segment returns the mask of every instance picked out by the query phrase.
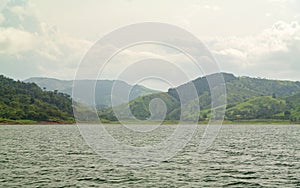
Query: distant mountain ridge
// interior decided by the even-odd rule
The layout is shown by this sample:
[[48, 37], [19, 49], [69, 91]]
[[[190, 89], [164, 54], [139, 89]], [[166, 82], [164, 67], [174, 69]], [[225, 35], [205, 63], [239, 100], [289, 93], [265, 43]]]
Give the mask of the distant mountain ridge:
[[[244, 77], [237, 77], [232, 74], [224, 73], [220, 73], [224, 78], [226, 84], [227, 94], [227, 109], [225, 119], [233, 121], [237, 120], [264, 119], [274, 119], [283, 120], [300, 121], [300, 98], [300, 82], [287, 81], [271, 80], [258, 78]], [[209, 120], [211, 103], [210, 90], [207, 80], [207, 76], [213, 78], [219, 74], [214, 74], [198, 78], [190, 82], [174, 88], [169, 89], [168, 92], [155, 94], [139, 97], [129, 103], [133, 115], [140, 119], [145, 119], [149, 118], [150, 114], [148, 107], [151, 99], [158, 98], [162, 99], [168, 108], [166, 120], [179, 120], [181, 111], [180, 110], [180, 100], [176, 91], [185, 88], [185, 85], [193, 83], [198, 93], [201, 110], [201, 114], [199, 114], [199, 120], [205, 121]], [[99, 113], [101, 118], [111, 120], [116, 120], [112, 108]], [[195, 101], [191, 100], [185, 104], [193, 105]], [[186, 114], [187, 117], [190, 114]]]
[[[226, 109], [225, 120], [232, 121], [270, 121], [300, 122], [300, 82], [271, 80], [258, 78], [244, 77], [237, 77], [232, 74], [225, 73], [221, 73], [225, 80], [227, 91], [227, 105]], [[34, 83], [27, 83], [16, 81], [0, 75], [0, 123], [6, 123], [11, 121], [14, 123], [28, 123], [27, 120], [39, 122], [74, 122], [72, 103], [71, 99], [67, 92], [72, 90], [72, 81], [63, 81], [55, 79], [51, 79], [51, 83], [47, 78], [40, 79], [40, 88]], [[106, 96], [106, 101], [110, 99], [112, 83], [117, 82], [117, 85], [127, 91], [135, 87], [136, 94], [133, 99], [128, 103], [132, 114], [139, 119], [149, 119], [151, 114], [149, 109], [149, 105], [152, 99], [160, 98], [165, 104], [167, 108], [165, 120], [179, 120], [181, 113], [181, 102], [177, 93], [178, 88], [186, 89], [185, 85], [193, 83], [198, 94], [197, 99], [190, 98], [183, 103], [191, 110], [198, 99], [201, 110], [200, 114], [195, 114], [199, 117], [199, 121], [208, 121], [211, 115], [211, 104], [210, 89], [207, 80], [208, 77], [221, 76], [218, 74], [198, 78], [175, 88], [171, 88], [166, 92], [146, 93], [150, 90], [141, 86], [131, 86], [121, 81], [99, 81], [96, 85], [96, 95], [101, 96]], [[106, 122], [113, 121], [118, 121], [111, 107], [106, 108], [100, 108], [98, 112], [100, 119]], [[84, 113], [91, 113], [90, 108], [80, 103], [74, 103], [75, 111], [80, 114], [83, 121], [90, 120]], [[187, 120], [194, 115], [192, 110], [183, 113], [183, 118]], [[116, 109], [123, 107], [127, 103], [122, 103], [123, 92], [116, 96], [121, 99], [120, 104], [116, 106]], [[83, 80], [78, 82], [84, 85], [90, 85], [91, 80]], [[158, 109], [155, 115], [160, 116], [165, 110]], [[87, 95], [87, 103], [91, 103], [90, 96]], [[120, 114], [126, 118], [128, 114]], [[104, 100], [100, 97], [95, 99], [97, 100]], [[219, 88], [217, 84], [213, 90]], [[46, 91], [50, 88], [55, 91]], [[48, 89], [41, 89], [48, 86]], [[189, 89], [184, 91], [189, 93]], [[65, 93], [60, 93], [60, 91], [65, 91]], [[99, 101], [99, 105], [104, 103]], [[81, 90], [85, 91], [84, 86]], [[26, 82], [32, 82], [32, 79]]]
[[[95, 90], [95, 102], [91, 100], [92, 96], [91, 98], [88, 94], [81, 102], [91, 106], [95, 105], [100, 109], [112, 106], [111, 105], [111, 92], [113, 84], [115, 84], [119, 87], [122, 87], [122, 90], [127, 91], [131, 91], [130, 93], [129, 100], [132, 100], [141, 96], [149, 94], [157, 93], [159, 91], [152, 90], [140, 85], [136, 85], [132, 86], [123, 81], [115, 80], [97, 80]], [[61, 80], [53, 78], [34, 77], [24, 80], [24, 82], [31, 83], [35, 83], [41, 88], [50, 91], [56, 91], [68, 94], [72, 97], [72, 92], [73, 80]], [[95, 80], [80, 80], [76, 82], [83, 86], [82, 88], [86, 87], [90, 87], [94, 86]], [[118, 105], [128, 101], [125, 95], [119, 95], [116, 104]]]

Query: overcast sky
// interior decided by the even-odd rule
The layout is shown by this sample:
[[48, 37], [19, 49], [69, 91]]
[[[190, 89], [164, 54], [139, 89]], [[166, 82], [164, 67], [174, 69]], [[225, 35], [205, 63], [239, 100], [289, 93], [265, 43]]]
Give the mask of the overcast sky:
[[[160, 1], [126, 0], [103, 1], [99, 0], [31, 0], [27, 1], [21, 0], [1, 0], [0, 7], [0, 73], [16, 79], [24, 79], [37, 76], [52, 77], [63, 79], [73, 79], [78, 65], [92, 44], [109, 32], [126, 25], [147, 21], [169, 23], [183, 28], [196, 36], [206, 44], [217, 60], [222, 71], [242, 75], [288, 80], [300, 80], [300, 1], [296, 0], [204, 0], [193, 1], [171, 0]], [[120, 55], [121, 61], [129, 61], [134, 51]], [[108, 79], [113, 78], [114, 72], [106, 75]], [[146, 58], [148, 53], [135, 53]], [[141, 49], [146, 51], [152, 47]], [[159, 56], [167, 55], [162, 52]]]

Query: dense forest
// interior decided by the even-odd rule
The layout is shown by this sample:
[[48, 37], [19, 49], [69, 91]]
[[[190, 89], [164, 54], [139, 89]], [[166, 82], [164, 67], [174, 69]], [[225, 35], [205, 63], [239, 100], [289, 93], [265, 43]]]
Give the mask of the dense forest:
[[[235, 77], [234, 75], [226, 73], [222, 73], [226, 84], [227, 94], [227, 105], [226, 109], [225, 120], [230, 121], [281, 121], [300, 122], [300, 82], [270, 80], [266, 79], [245, 77]], [[166, 120], [179, 120], [181, 112], [181, 104], [177, 92], [179, 89], [184, 90], [185, 85], [190, 84], [194, 84], [198, 94], [201, 111], [199, 118], [200, 121], [208, 121], [211, 114], [211, 101], [209, 85], [207, 81], [207, 77], [201, 77], [191, 82], [178, 87], [169, 89], [167, 93], [160, 93], [143, 96], [131, 101], [129, 104], [131, 112], [137, 118], [143, 120], [150, 118], [149, 104], [152, 99], [159, 98], [164, 101], [168, 109], [166, 116]], [[111, 107], [100, 112], [99, 115], [102, 119], [111, 120], [117, 120]], [[195, 100], [186, 101], [186, 105], [192, 106], [195, 102]], [[192, 112], [184, 114], [185, 119], [189, 119]], [[215, 75], [208, 75], [213, 78]], [[126, 118], [126, 113], [123, 118]]]
[[26, 83], [19, 81], [15, 81], [4, 76], [0, 75], [0, 123], [25, 123], [44, 122], [69, 123], [74, 121], [72, 109], [72, 101], [69, 95], [55, 91], [45, 91], [33, 83]]
[[[227, 103], [225, 116], [225, 120], [232, 122], [251, 121], [283, 121], [295, 123], [300, 122], [300, 82], [270, 80], [266, 79], [245, 77], [237, 77], [231, 74], [222, 73], [226, 84], [227, 94]], [[33, 83], [26, 83], [19, 81], [15, 81], [0, 75], [0, 123], [24, 123], [45, 122], [70, 123], [74, 121], [71, 97], [66, 93], [59, 92], [58, 90], [50, 91]], [[180, 119], [181, 111], [181, 102], [179, 97], [177, 91], [181, 89], [189, 93], [189, 90], [184, 89], [187, 84], [193, 84], [197, 90], [201, 113], [197, 115], [202, 122], [208, 121], [211, 115], [211, 95], [207, 77], [201, 77], [183, 85], [168, 90], [168, 92], [157, 92], [140, 96], [130, 101], [129, 106], [132, 114], [137, 118], [143, 120], [147, 119], [151, 116], [149, 105], [152, 99], [158, 98], [164, 101], [167, 110], [165, 120], [175, 121]], [[105, 122], [118, 121], [111, 107], [99, 110], [98, 114], [101, 120]], [[94, 116], [92, 120], [86, 117], [86, 113], [93, 113], [87, 104], [77, 103], [76, 113], [81, 115], [83, 121], [88, 121], [98, 119]], [[184, 104], [192, 107], [196, 100], [191, 99]], [[193, 111], [183, 114], [184, 119], [188, 120]], [[115, 108], [122, 108], [127, 104], [121, 104]], [[126, 120], [127, 114], [123, 114], [125, 118]], [[215, 75], [208, 75], [213, 78]]]

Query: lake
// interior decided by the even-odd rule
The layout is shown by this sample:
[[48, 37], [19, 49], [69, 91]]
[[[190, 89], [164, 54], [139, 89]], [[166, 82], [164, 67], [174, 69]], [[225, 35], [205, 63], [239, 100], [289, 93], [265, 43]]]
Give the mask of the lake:
[[[201, 131], [188, 143], [184, 149], [172, 158], [163, 161], [159, 164], [140, 168], [122, 166], [111, 162], [94, 153], [82, 137], [76, 125], [0, 125], [0, 132], [0, 187], [109, 187], [232, 187], [300, 187], [300, 125], [224, 125], [210, 148], [205, 153], [198, 153], [197, 144]], [[174, 129], [174, 125], [163, 125], [162, 128], [145, 135], [140, 134], [134, 135], [127, 134], [122, 125], [106, 125], [108, 131], [120, 141], [130, 144], [143, 146], [149, 144], [154, 144], [160, 141]], [[205, 126], [199, 124], [199, 130], [204, 130]]]

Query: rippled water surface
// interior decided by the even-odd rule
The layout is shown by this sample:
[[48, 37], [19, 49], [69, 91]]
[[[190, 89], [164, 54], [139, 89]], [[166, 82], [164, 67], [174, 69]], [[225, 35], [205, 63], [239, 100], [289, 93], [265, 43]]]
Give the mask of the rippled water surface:
[[[165, 160], [157, 165], [140, 168], [127, 167], [109, 162], [94, 153], [84, 141], [75, 125], [0, 125], [0, 187], [112, 187], [235, 187], [300, 187], [300, 125], [224, 125], [212, 146], [204, 153], [197, 152], [197, 144], [201, 134], [195, 136], [181, 152], [171, 159]], [[167, 125], [146, 135], [127, 132], [119, 125], [108, 125], [107, 129], [118, 141], [137, 146], [143, 146], [160, 142], [170, 133], [174, 130], [174, 125]], [[199, 129], [203, 131], [205, 126], [200, 125]]]

